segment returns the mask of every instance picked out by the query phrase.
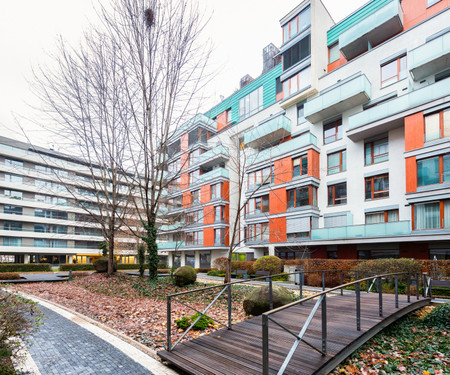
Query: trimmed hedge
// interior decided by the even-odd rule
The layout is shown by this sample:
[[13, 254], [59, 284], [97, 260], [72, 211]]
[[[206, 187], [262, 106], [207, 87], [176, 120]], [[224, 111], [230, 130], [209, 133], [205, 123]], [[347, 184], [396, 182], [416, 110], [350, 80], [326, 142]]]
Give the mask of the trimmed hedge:
[[231, 271], [240, 270], [245, 270], [249, 273], [247, 274], [254, 274], [254, 267], [253, 269], [255, 262], [253, 261], [232, 261], [231, 264]]
[[27, 264], [17, 263], [7, 263], [3, 264], [0, 264], [0, 273], [3, 272], [51, 272], [51, 264], [45, 263], [31, 263]]
[[94, 271], [94, 267], [93, 264], [62, 264], [59, 266], [59, 270], [62, 271], [71, 271], [69, 270], [76, 271]]

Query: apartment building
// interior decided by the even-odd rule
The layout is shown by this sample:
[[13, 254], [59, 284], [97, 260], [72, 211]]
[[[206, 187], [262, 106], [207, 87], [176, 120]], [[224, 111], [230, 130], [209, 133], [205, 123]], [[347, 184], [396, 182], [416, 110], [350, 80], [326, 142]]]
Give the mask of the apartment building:
[[[0, 136], [0, 262], [31, 263], [90, 263], [102, 255], [97, 243], [104, 241], [100, 227], [91, 216], [81, 206], [87, 207], [92, 214], [98, 207], [98, 202], [95, 197], [90, 169], [79, 160], [52, 150], [38, 147]], [[135, 242], [131, 238], [118, 238], [115, 253], [119, 262], [128, 263], [135, 263]]]
[[278, 48], [270, 44], [264, 51], [264, 72], [259, 78], [243, 77], [240, 89], [203, 115], [198, 115], [174, 134], [171, 173], [175, 173], [177, 180], [171, 189], [169, 213], [177, 224], [162, 235], [160, 246], [169, 256], [170, 265], [189, 264], [206, 268], [215, 257], [226, 255], [231, 245], [237, 259], [250, 259], [272, 254], [288, 259], [305, 257], [351, 259], [371, 259], [381, 257], [450, 258], [450, 0], [372, 0], [335, 25], [320, 0], [310, 0], [301, 3], [280, 20], [283, 44]]

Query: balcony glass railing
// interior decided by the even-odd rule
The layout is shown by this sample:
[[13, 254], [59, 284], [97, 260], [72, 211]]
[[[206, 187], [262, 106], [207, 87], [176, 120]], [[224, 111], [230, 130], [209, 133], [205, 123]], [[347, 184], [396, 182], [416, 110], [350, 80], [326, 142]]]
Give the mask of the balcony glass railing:
[[228, 179], [229, 177], [229, 173], [228, 169], [222, 168], [216, 168], [211, 171], [201, 175], [192, 183], [189, 187], [195, 186], [206, 183], [206, 182], [220, 177]]
[[180, 242], [159, 242], [157, 243], [159, 251], [160, 250], [165, 250], [178, 249], [182, 248], [186, 246], [184, 241]]
[[189, 169], [190, 168], [194, 166], [200, 166], [210, 161], [213, 162], [217, 159], [219, 158], [225, 160], [223, 161], [228, 160], [229, 156], [229, 152], [228, 148], [222, 145], [219, 145], [206, 152], [203, 153], [196, 157], [192, 164], [189, 165]]
[[397, 222], [381, 223], [376, 224], [356, 225], [339, 227], [315, 229], [311, 230], [311, 240], [323, 240], [346, 239], [362, 238], [381, 237], [386, 237], [405, 236], [410, 235], [411, 231], [410, 226], [410, 221], [401, 221]]
[[265, 121], [256, 127], [244, 133], [244, 144], [253, 147], [253, 145], [260, 146], [274, 142], [283, 138], [291, 134], [291, 120], [282, 114], [271, 119]]

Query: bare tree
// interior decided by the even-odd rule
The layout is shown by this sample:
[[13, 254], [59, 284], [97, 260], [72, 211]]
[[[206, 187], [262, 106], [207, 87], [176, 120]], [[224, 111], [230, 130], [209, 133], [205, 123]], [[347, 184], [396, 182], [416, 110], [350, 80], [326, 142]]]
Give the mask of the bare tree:
[[177, 152], [176, 145], [168, 146], [184, 122], [197, 110], [198, 101], [196, 96], [206, 81], [205, 70], [208, 60], [210, 50], [200, 38], [204, 23], [195, 2], [184, 0], [167, 0], [163, 1], [151, 0], [119, 0], [114, 3], [112, 10], [103, 7], [100, 12], [103, 23], [108, 34], [120, 48], [122, 60], [122, 76], [128, 108], [132, 115], [126, 123], [125, 133], [128, 138], [127, 143], [130, 156], [129, 164], [132, 173], [126, 175], [130, 184], [137, 186], [137, 199], [134, 200], [135, 209], [144, 231], [134, 231], [147, 245], [150, 279], [157, 279], [158, 250], [156, 240], [158, 228], [157, 218], [165, 199], [166, 189], [172, 179], [167, 178], [167, 165], [170, 154]]

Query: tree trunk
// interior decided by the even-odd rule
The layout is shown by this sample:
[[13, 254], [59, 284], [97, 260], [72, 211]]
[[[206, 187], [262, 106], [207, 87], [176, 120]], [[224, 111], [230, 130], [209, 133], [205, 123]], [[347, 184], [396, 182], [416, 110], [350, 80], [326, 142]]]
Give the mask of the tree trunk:
[[143, 239], [147, 246], [148, 257], [149, 271], [149, 280], [156, 281], [158, 277], [158, 265], [159, 261], [158, 252], [158, 248], [156, 240], [157, 233], [157, 229], [155, 225], [155, 219], [151, 218], [148, 223], [143, 223], [146, 230], [146, 235]]
[[114, 234], [111, 234], [108, 239], [109, 245], [108, 264], [108, 275], [110, 276], [114, 274]]
[[224, 283], [228, 283], [231, 282], [231, 264], [232, 252], [230, 252], [228, 256], [226, 268], [225, 278], [224, 279]]

